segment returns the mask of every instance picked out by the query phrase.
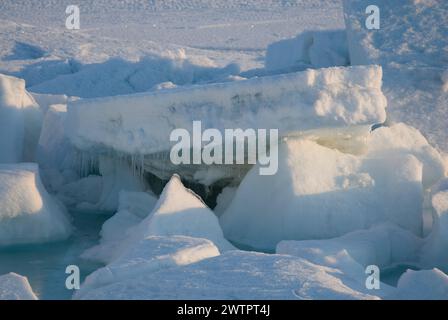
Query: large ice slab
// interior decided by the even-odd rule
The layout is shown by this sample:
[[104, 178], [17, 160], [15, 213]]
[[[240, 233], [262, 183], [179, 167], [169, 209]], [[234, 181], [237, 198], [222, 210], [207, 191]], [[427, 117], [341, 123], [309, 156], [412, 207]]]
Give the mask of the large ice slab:
[[148, 154], [167, 151], [171, 145], [169, 138], [172, 130], [178, 128], [191, 129], [193, 120], [202, 120], [202, 129], [213, 128], [222, 130], [226, 128], [261, 128], [268, 129], [278, 127], [280, 134], [326, 127], [340, 127], [380, 123], [385, 120], [386, 101], [381, 91], [382, 70], [379, 66], [318, 69], [277, 76], [257, 78], [229, 83], [185, 87], [157, 92], [77, 101], [68, 104], [68, 133], [73, 144], [80, 149], [98, 151], [102, 148], [130, 154]]
[[33, 164], [2, 164], [0, 167], [0, 246], [30, 243], [39, 243], [64, 239], [68, 237], [71, 231], [71, 227], [63, 206], [50, 196], [41, 184], [37, 165]]
[[14, 273], [11, 273], [0, 276], [0, 300], [38, 300], [30, 285], [27, 278], [23, 276]]

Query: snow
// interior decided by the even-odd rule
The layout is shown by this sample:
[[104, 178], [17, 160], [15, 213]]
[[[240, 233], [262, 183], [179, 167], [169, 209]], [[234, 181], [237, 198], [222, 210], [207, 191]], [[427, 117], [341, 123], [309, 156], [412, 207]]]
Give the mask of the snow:
[[21, 79], [0, 74], [0, 163], [12, 163], [24, 161], [32, 161], [33, 159], [39, 136], [42, 117], [39, 107], [30, 94], [25, 89], [25, 82]]
[[310, 31], [299, 34], [296, 38], [283, 40], [274, 43], [268, 46], [266, 54], [265, 68], [270, 72], [290, 72], [296, 70], [303, 70], [307, 68], [324, 68], [336, 66], [346, 66], [350, 64], [345, 30], [334, 30], [332, 31]]
[[275, 176], [259, 176], [255, 165], [242, 181], [233, 200], [220, 219], [226, 237], [233, 241], [259, 249], [272, 250], [279, 241], [289, 239], [293, 240], [322, 239], [336, 237], [354, 230], [368, 228], [376, 223], [388, 221], [396, 224], [418, 235], [422, 233], [422, 207], [423, 201], [422, 178], [422, 164], [415, 156], [400, 149], [394, 154], [384, 156], [379, 152], [372, 152], [363, 156], [357, 156], [322, 146], [313, 141], [302, 139], [290, 138], [279, 145], [279, 170]]
[[0, 276], [0, 300], [38, 300], [32, 289], [29, 283], [27, 278], [22, 276], [15, 273], [11, 273]]
[[40, 243], [65, 239], [71, 234], [71, 227], [63, 206], [47, 193], [40, 180], [38, 168], [35, 164], [0, 164], [0, 246], [35, 243]]
[[267, 299], [378, 299], [378, 297], [364, 292], [352, 279], [341, 274], [337, 269], [319, 266], [300, 258], [283, 255], [269, 255], [260, 253], [239, 251], [231, 251], [215, 257], [206, 259], [189, 265], [176, 268], [164, 268], [154, 272], [149, 272], [88, 291], [81, 299], [140, 299], [144, 300], [157, 299], [186, 299], [190, 300], [205, 299], [257, 300]]
[[370, 265], [376, 265], [381, 268], [389, 267], [398, 263], [417, 261], [423, 241], [410, 232], [390, 224], [384, 224], [375, 226], [367, 230], [357, 230], [337, 238], [320, 240], [282, 241], [276, 246], [276, 252], [280, 254], [287, 254], [302, 257], [314, 263], [343, 270], [347, 273], [350, 273], [352, 268], [357, 272], [362, 269], [362, 275], [358, 272], [358, 276], [365, 280], [364, 268]]
[[337, 127], [353, 125], [368, 125], [384, 122], [386, 101], [381, 92], [381, 67], [367, 67], [335, 68], [312, 70], [284, 75], [258, 78], [227, 83], [188, 87], [134, 95], [81, 100], [69, 103], [67, 116], [69, 136], [72, 143], [81, 150], [99, 149], [104, 148], [131, 154], [149, 154], [169, 150], [170, 144], [168, 139], [172, 130], [178, 128], [191, 129], [193, 120], [200, 120], [204, 130], [211, 127], [219, 129], [239, 127], [243, 129], [250, 128], [278, 128], [281, 135], [293, 130], [307, 130], [325, 127]]
[[152, 211], [156, 204], [157, 199], [152, 193], [146, 192], [137, 192], [121, 191], [119, 195], [119, 202], [118, 211], [109, 219], [103, 225], [100, 233], [101, 237], [100, 244], [90, 249], [83, 253], [83, 257], [90, 260], [95, 260], [107, 263], [113, 261], [129, 248], [128, 238], [132, 238], [133, 227], [139, 225]]
[[362, 65], [379, 64], [383, 67], [384, 75], [383, 91], [388, 100], [388, 121], [404, 122], [420, 130], [431, 144], [446, 152], [448, 148], [448, 143], [446, 137], [446, 120], [448, 95], [444, 88], [444, 74], [448, 61], [448, 41], [446, 35], [448, 31], [448, 3], [444, 1], [394, 1], [380, 0], [373, 3], [380, 8], [380, 30], [368, 30], [364, 25], [366, 17], [365, 8], [372, 3], [367, 0], [344, 0], [344, 15], [347, 32], [350, 59], [351, 65]]
[[96, 289], [127, 280], [131, 280], [136, 277], [169, 268], [173, 268], [186, 265], [219, 255], [217, 247], [210, 240], [181, 236], [150, 236], [134, 244], [123, 254], [103, 268], [101, 268], [88, 276], [82, 285], [81, 290], [77, 291], [74, 297], [77, 299], [81, 299]]
[[140, 233], [143, 237], [152, 236], [158, 236], [181, 235], [209, 239], [222, 251], [231, 250], [235, 248], [224, 238], [218, 219], [210, 209], [205, 204], [199, 196], [189, 189], [185, 188], [182, 183], [179, 176], [174, 175], [165, 187], [155, 207], [150, 215], [142, 221], [135, 232]]
[[431, 270], [422, 270], [418, 271], [408, 270], [400, 277], [397, 288], [397, 292], [389, 298], [391, 299], [414, 300], [444, 300], [448, 299], [448, 275], [435, 268]]
[[448, 255], [446, 250], [448, 243], [448, 190], [442, 190], [433, 195], [432, 200], [432, 206], [434, 209], [434, 225], [432, 231], [426, 240], [426, 243], [422, 255], [422, 263], [426, 266], [436, 266], [447, 273], [448, 269]]
[[[74, 299], [448, 299], [447, 215], [448, 211], [448, 143], [446, 125], [448, 98], [448, 4], [433, 0], [396, 1], [338, 0], [227, 0], [173, 0], [165, 1], [81, 0], [81, 31], [69, 31], [64, 28], [65, 10], [70, 1], [4, 0], [0, 2], [0, 246], [32, 244], [67, 239], [72, 229], [62, 203], [87, 215], [116, 213], [102, 225], [99, 244], [82, 253], [82, 258], [105, 264], [88, 277]], [[174, 166], [168, 159], [170, 132], [176, 128], [191, 129], [193, 120], [201, 120], [203, 128], [278, 128], [280, 132], [279, 172], [273, 176], [259, 176], [259, 166]], [[400, 276], [396, 288], [381, 282], [381, 290], [366, 290], [365, 266], [374, 264], [385, 270], [412, 268]], [[0, 298], [36, 299], [25, 277], [13, 274], [0, 276]], [[380, 30], [365, 29], [365, 8], [373, 3], [381, 9]], [[264, 251], [272, 254], [237, 250], [229, 241], [241, 248]], [[59, 264], [74, 259], [69, 249]], [[185, 186], [198, 190], [206, 202]], [[159, 198], [155, 196], [168, 181]], [[44, 275], [55, 270], [41, 270]], [[97, 232], [86, 237], [97, 238]]]

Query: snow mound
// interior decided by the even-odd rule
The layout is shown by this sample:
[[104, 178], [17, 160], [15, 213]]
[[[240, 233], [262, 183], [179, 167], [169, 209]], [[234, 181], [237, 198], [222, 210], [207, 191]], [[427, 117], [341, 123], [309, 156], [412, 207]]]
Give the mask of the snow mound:
[[268, 46], [266, 55], [265, 68], [270, 72], [288, 72], [302, 70], [309, 68], [324, 68], [336, 66], [346, 66], [350, 64], [349, 59], [348, 48], [345, 30], [335, 30], [331, 31], [310, 31], [299, 34], [296, 38], [283, 40], [274, 43]]
[[279, 145], [279, 168], [277, 174], [272, 176], [260, 176], [255, 165], [241, 183], [232, 202], [220, 218], [221, 223], [227, 238], [238, 243], [265, 250], [272, 250], [280, 240], [301, 240], [333, 238], [355, 230], [367, 228], [381, 222], [391, 222], [420, 236], [422, 230], [422, 205], [423, 201], [422, 178], [422, 165], [416, 157], [404, 151], [390, 156], [379, 153], [357, 156], [322, 146], [313, 141], [291, 138]]
[[71, 231], [70, 224], [66, 216], [64, 208], [48, 194], [41, 183], [37, 165], [33, 164], [0, 164], [0, 246], [30, 243], [38, 243], [64, 239], [68, 237]]
[[15, 163], [25, 161], [33, 161], [42, 122], [42, 114], [37, 104], [31, 95], [25, 89], [25, 81], [17, 78], [0, 74], [0, 163]]
[[26, 277], [19, 275], [15, 273], [11, 273], [0, 276], [0, 300], [37, 300], [38, 298], [34, 293]]
[[400, 277], [397, 288], [397, 292], [389, 298], [393, 299], [412, 300], [448, 300], [448, 275], [437, 269], [431, 270], [420, 270], [418, 271], [408, 270]]
[[135, 232], [140, 233], [142, 239], [151, 236], [161, 236], [180, 235], [207, 239], [213, 242], [221, 251], [231, 250], [235, 248], [224, 238], [218, 219], [214, 214], [194, 192], [184, 187], [178, 175], [174, 175], [165, 187], [152, 213], [142, 221]]
[[187, 265], [205, 259], [219, 255], [219, 251], [211, 241], [205, 239], [193, 238], [181, 236], [173, 236], [165, 237], [151, 236], [140, 241], [134, 244], [122, 255], [111, 263], [88, 276], [82, 285], [81, 290], [75, 294], [75, 299], [81, 299], [92, 290], [118, 282], [135, 278], [141, 275], [152, 273], [162, 269], [170, 268]]
[[194, 119], [202, 121], [202, 129], [213, 128], [221, 130], [227, 128], [268, 128], [278, 128], [281, 135], [291, 131], [315, 129], [325, 127], [342, 127], [354, 125], [368, 125], [384, 122], [386, 101], [381, 91], [381, 82], [382, 72], [379, 66], [365, 67], [333, 68], [314, 70], [308, 70], [303, 72], [224, 83], [199, 86], [184, 87], [141, 94], [94, 99], [79, 100], [68, 104], [68, 130], [70, 139], [75, 146], [82, 150], [94, 150], [109, 149], [129, 154], [148, 154], [170, 150], [172, 143], [169, 142], [170, 133], [175, 127], [191, 130]]
[[[365, 293], [349, 278], [344, 276], [336, 269], [318, 266], [300, 258], [282, 255], [268, 255], [260, 253], [237, 251], [231, 251], [215, 257], [210, 258], [185, 266], [173, 268], [165, 268], [155, 272], [150, 272], [89, 291], [81, 298], [86, 299], [187, 299], [191, 300], [204, 299], [258, 300], [265, 299], [378, 299], [378, 297]], [[356, 286], [355, 290], [349, 286]]]

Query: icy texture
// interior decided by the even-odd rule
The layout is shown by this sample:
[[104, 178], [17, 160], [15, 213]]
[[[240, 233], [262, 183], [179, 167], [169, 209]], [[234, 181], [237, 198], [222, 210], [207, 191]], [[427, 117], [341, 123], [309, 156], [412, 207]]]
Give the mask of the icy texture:
[[321, 146], [313, 141], [291, 138], [279, 146], [279, 170], [275, 176], [260, 176], [255, 165], [241, 183], [233, 200], [220, 219], [227, 238], [236, 242], [257, 248], [272, 250], [279, 241], [290, 239], [298, 240], [332, 238], [354, 230], [367, 228], [379, 222], [390, 221], [420, 236], [422, 229], [422, 164], [412, 153], [397, 149], [395, 154], [386, 155], [373, 151], [366, 156], [356, 156]]
[[[379, 64], [383, 67], [384, 77], [383, 91], [388, 101], [388, 120], [404, 122], [420, 130], [432, 144], [447, 152], [448, 148], [448, 140], [446, 136], [446, 119], [448, 112], [448, 93], [444, 74], [448, 63], [448, 1], [418, 0], [413, 1], [401, 0], [392, 1], [382, 0], [373, 3], [367, 0], [344, 0], [344, 12], [349, 48], [350, 58], [352, 65], [362, 65]], [[380, 30], [369, 30], [364, 26], [367, 15], [365, 13], [366, 6], [376, 4], [380, 9]]]
[[165, 187], [153, 211], [137, 228], [136, 232], [140, 233], [142, 238], [150, 236], [158, 236], [181, 235], [209, 239], [222, 251], [230, 250], [234, 248], [224, 237], [218, 219], [214, 214], [194, 192], [184, 187], [178, 175], [174, 175]]
[[119, 195], [119, 203], [118, 212], [105, 222], [101, 231], [101, 240], [99, 245], [89, 249], [83, 255], [84, 258], [100, 261], [105, 263], [109, 263], [121, 255], [130, 246], [129, 239], [133, 239], [133, 228], [143, 221], [152, 211], [158, 199], [153, 194], [145, 192], [135, 192], [121, 191]]
[[33, 161], [39, 136], [42, 119], [42, 115], [38, 105], [30, 94], [25, 89], [25, 84], [24, 80], [0, 74], [0, 163], [14, 163], [24, 161]]
[[377, 299], [377, 297], [364, 292], [364, 289], [350, 278], [343, 275], [336, 269], [318, 266], [300, 258], [282, 255], [268, 255], [260, 253], [233, 251], [183, 267], [163, 269], [156, 272], [147, 273], [92, 290], [83, 295], [82, 299], [233, 299], [248, 299], [252, 300], [265, 299]]
[[[401, 64], [414, 67], [418, 66], [445, 67], [448, 63], [448, 40], [446, 36], [448, 32], [447, 19], [448, 3], [444, 1], [424, 0], [417, 0], [413, 1], [403, 0], [392, 1], [384, 0], [375, 1], [375, 5], [380, 8], [380, 30], [368, 30], [365, 25], [366, 16], [365, 11], [368, 5], [373, 4], [367, 0], [344, 0], [344, 11], [350, 54], [351, 65], [380, 64], [384, 66], [390, 63]], [[433, 26], [437, 22], [437, 29]]]
[[30, 243], [39, 243], [64, 239], [68, 237], [71, 231], [70, 224], [66, 216], [64, 208], [47, 193], [40, 180], [37, 166], [33, 164], [4, 164], [0, 166], [0, 246]]
[[[80, 290], [75, 295], [75, 299], [81, 299], [92, 290], [114, 283], [132, 279], [139, 276], [156, 272], [163, 269], [186, 265], [197, 262], [201, 260], [219, 255], [218, 249], [211, 241], [204, 239], [176, 236], [165, 237], [151, 236], [133, 244], [127, 251], [105, 267], [98, 270], [87, 277]], [[128, 299], [127, 296], [122, 298]]]
[[38, 300], [32, 289], [29, 283], [27, 278], [14, 273], [11, 273], [0, 276], [0, 300]]
[[381, 92], [381, 79], [382, 73], [380, 67], [350, 67], [313, 70], [278, 76], [260, 78], [221, 84], [216, 84], [160, 91], [153, 93], [78, 101], [68, 104], [68, 130], [71, 141], [80, 149], [84, 150], [105, 148], [130, 154], [148, 154], [170, 150], [169, 136], [173, 128], [183, 128], [191, 130], [193, 120], [201, 120], [203, 130], [210, 127], [219, 129], [232, 128], [278, 128], [281, 135], [293, 130], [307, 130], [324, 127], [338, 127], [352, 125], [368, 125], [385, 121], [386, 100]]
[[[357, 279], [360, 283], [364, 283], [366, 279], [365, 268], [370, 265], [376, 265], [381, 269], [402, 263], [417, 261], [423, 241], [408, 231], [387, 224], [385, 225], [375, 226], [368, 230], [360, 230], [354, 231], [338, 238], [319, 240], [287, 241], [282, 241], [277, 245], [276, 252], [279, 254], [286, 254], [301, 257], [311, 262], [316, 264], [339, 269], [345, 274]], [[382, 292], [376, 292], [377, 295], [386, 296], [391, 293], [391, 288], [382, 283]]]
[[416, 300], [448, 300], [448, 275], [437, 269], [432, 270], [422, 270], [418, 271], [408, 270], [400, 277], [397, 288], [397, 292], [390, 296], [389, 298], [393, 299]]
[[324, 68], [336, 66], [345, 66], [349, 65], [349, 59], [348, 48], [345, 30], [336, 30], [332, 31], [310, 31], [299, 34], [296, 38], [283, 40], [274, 43], [268, 46], [266, 56], [265, 68], [270, 72], [288, 72], [302, 70], [309, 68]]
[[422, 253], [422, 263], [426, 266], [436, 266], [446, 272], [448, 271], [448, 250], [447, 252], [448, 244], [448, 187], [446, 190], [438, 192], [432, 198], [432, 205], [434, 209], [434, 223], [432, 231], [428, 238]]

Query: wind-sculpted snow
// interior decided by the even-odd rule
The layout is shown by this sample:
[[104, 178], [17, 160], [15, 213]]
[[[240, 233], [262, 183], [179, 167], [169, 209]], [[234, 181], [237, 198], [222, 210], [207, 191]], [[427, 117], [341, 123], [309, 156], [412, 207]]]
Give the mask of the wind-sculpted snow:
[[0, 300], [38, 300], [30, 285], [27, 278], [17, 274], [13, 273], [2, 275], [0, 277]]
[[144, 155], [169, 151], [171, 144], [169, 140], [171, 131], [176, 128], [191, 129], [193, 120], [201, 120], [204, 129], [215, 128], [221, 130], [228, 128], [261, 128], [265, 129], [278, 128], [281, 135], [293, 131], [304, 131], [319, 128], [332, 128], [361, 125], [366, 125], [366, 132], [371, 124], [384, 122], [386, 101], [381, 92], [381, 67], [365, 67], [333, 68], [306, 71], [297, 73], [239, 81], [230, 83], [178, 88], [158, 92], [98, 99], [88, 99], [69, 103], [67, 119], [68, 123], [68, 134], [73, 144], [79, 149], [90, 151], [112, 150], [133, 155]]
[[31, 164], [4, 164], [0, 166], [0, 246], [19, 244], [40, 243], [65, 239], [70, 235], [71, 231], [69, 219], [66, 215], [64, 207], [49, 195], [41, 183], [37, 165]]

